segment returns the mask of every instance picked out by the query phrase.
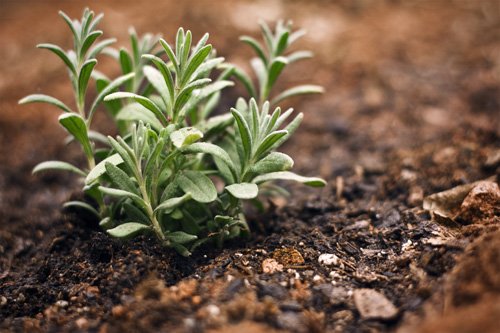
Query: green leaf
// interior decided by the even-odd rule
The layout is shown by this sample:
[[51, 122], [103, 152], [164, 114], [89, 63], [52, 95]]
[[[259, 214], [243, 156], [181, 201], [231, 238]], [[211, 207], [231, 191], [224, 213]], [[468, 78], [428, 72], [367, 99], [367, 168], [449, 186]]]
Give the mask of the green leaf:
[[116, 39], [114, 38], [110, 38], [99, 42], [90, 50], [88, 54], [88, 58], [94, 58], [98, 55], [107, 47], [112, 44], [116, 42]]
[[173, 243], [180, 244], [185, 244], [195, 240], [199, 238], [195, 235], [191, 235], [182, 231], [176, 231], [171, 233], [167, 234], [166, 238]]
[[125, 214], [129, 220], [135, 221], [146, 224], [150, 224], [151, 223], [149, 219], [144, 213], [143, 211], [138, 208], [134, 205], [128, 202], [123, 202], [121, 205]]
[[116, 153], [108, 157], [96, 165], [88, 174], [85, 180], [85, 184], [90, 184], [94, 183], [97, 179], [105, 173], [106, 173], [106, 163], [110, 163], [114, 165], [118, 165], [124, 162], [123, 161], [122, 157], [118, 154]]
[[290, 97], [307, 94], [317, 94], [324, 93], [324, 88], [320, 86], [314, 85], [300, 85], [302, 86], [297, 86], [286, 90], [281, 93], [273, 99], [271, 103], [274, 105], [278, 104], [281, 101]]
[[172, 243], [171, 246], [173, 248], [181, 255], [185, 257], [187, 257], [191, 255], [191, 253], [187, 248], [182, 245], [178, 243]]
[[129, 54], [126, 49], [122, 48], [119, 52], [119, 58], [120, 64], [122, 71], [123, 74], [127, 74], [133, 72], [133, 63], [131, 58]]
[[203, 173], [195, 171], [184, 171], [177, 176], [177, 182], [180, 188], [186, 193], [190, 193], [193, 199], [194, 200], [203, 203], [209, 203], [214, 201], [217, 197], [217, 192], [215, 187], [212, 181], [206, 176]]
[[188, 101], [191, 96], [191, 94], [194, 90], [199, 88], [211, 82], [211, 79], [205, 78], [207, 79], [201, 79], [191, 82], [182, 89], [177, 97], [176, 102], [175, 100], [174, 110], [178, 111], [182, 109], [182, 108]]
[[164, 49], [169, 59], [172, 63], [174, 67], [175, 72], [178, 76], [180, 74], [180, 70], [178, 61], [170, 45], [163, 39], [161, 37], [159, 41], [160, 43]]
[[146, 124], [150, 124], [152, 128], [158, 131], [163, 128], [163, 126], [153, 113], [148, 109], [138, 103], [134, 102], [127, 105], [121, 109], [117, 115], [116, 119], [119, 120], [130, 121], [134, 121], [138, 122], [141, 121]]
[[167, 104], [168, 103], [170, 94], [169, 89], [167, 85], [161, 72], [154, 68], [150, 66], [144, 66], [143, 71], [144, 74], [148, 80], [164, 100]]
[[274, 59], [270, 66], [267, 79], [266, 86], [266, 91], [269, 92], [276, 81], [278, 77], [284, 68], [288, 63], [288, 61], [286, 58], [279, 56]]
[[265, 154], [271, 149], [272, 149], [275, 144], [288, 133], [286, 130], [278, 130], [267, 135], [257, 149], [255, 155], [258, 159], [259, 158], [264, 154]]
[[181, 79], [181, 86], [183, 86], [188, 83], [191, 79], [192, 74], [193, 74], [198, 67], [202, 64], [205, 59], [210, 53], [213, 47], [209, 44], [201, 48], [198, 52], [191, 56], [191, 58], [188, 63]]
[[139, 194], [137, 187], [132, 181], [128, 175], [122, 170], [116, 166], [109, 162], [106, 162], [105, 165], [106, 172], [115, 186], [121, 189], [135, 194]]
[[85, 172], [76, 167], [69, 163], [61, 161], [46, 161], [36, 165], [32, 171], [33, 174], [44, 171], [51, 170], [60, 170], [72, 172], [84, 177], [86, 176]]
[[188, 30], [185, 35], [184, 43], [183, 47], [183, 51], [181, 55], [182, 59], [181, 63], [186, 63], [189, 55], [189, 52], [191, 48], [192, 36], [191, 31]]
[[198, 52], [202, 47], [204, 47], [209, 37], [209, 34], [207, 33], [205, 33], [194, 48], [192, 53], [194, 54]]
[[104, 33], [101, 31], [95, 31], [86, 36], [86, 37], [82, 43], [82, 45], [80, 51], [80, 55], [79, 53], [80, 58], [84, 58], [84, 57], [86, 53], [98, 37], [99, 37]]
[[173, 210], [192, 198], [191, 193], [187, 193], [181, 197], [171, 198], [164, 201], [159, 205], [155, 208], [155, 212], [160, 211], [166, 211], [166, 213], [170, 213]]
[[277, 148], [278, 147], [290, 137], [296, 130], [299, 126], [302, 121], [303, 117], [303, 113], [299, 113], [288, 125], [283, 129], [289, 132], [274, 144], [273, 148]]
[[45, 49], [49, 50], [58, 56], [66, 65], [71, 72], [76, 76], [76, 69], [74, 64], [70, 59], [68, 56], [59, 46], [51, 44], [43, 43], [45, 44], [39, 44], [38, 43], [37, 48]]
[[252, 199], [258, 196], [258, 187], [256, 184], [252, 183], [240, 183], [238, 184], [233, 184], [225, 187], [225, 188], [230, 194], [239, 199]]
[[134, 100], [142, 105], [149, 110], [154, 113], [154, 114], [162, 124], [166, 125], [168, 122], [165, 116], [159, 107], [149, 98], [132, 93], [126, 92], [117, 92], [106, 96], [103, 101], [108, 101], [118, 99], [125, 99], [129, 98]]
[[108, 84], [105, 88], [100, 91], [98, 95], [95, 99], [89, 110], [89, 119], [92, 119], [94, 113], [97, 107], [102, 100], [109, 94], [126, 82], [132, 79], [135, 75], [134, 73], [130, 73], [125, 75], [124, 75], [117, 78]]
[[171, 71], [170, 70], [165, 62], [160, 58], [153, 55], [143, 55], [143, 57], [152, 61], [161, 73], [164, 79], [166, 85], [168, 89], [170, 100], [170, 102], [173, 101], [175, 92], [174, 86], [174, 82]]
[[87, 157], [93, 156], [93, 150], [90, 142], [88, 136], [87, 128], [85, 122], [82, 117], [74, 113], [65, 113], [58, 118], [59, 122], [69, 133], [73, 135], [76, 140], [81, 144], [85, 153]]
[[125, 239], [129, 239], [134, 237], [139, 234], [143, 233], [150, 230], [150, 227], [141, 223], [133, 222], [128, 222], [111, 229], [107, 229], [107, 233], [113, 237]]
[[78, 32], [77, 32], [73, 22], [63, 11], [59, 11], [59, 14], [64, 20], [67, 24], [71, 31], [72, 31], [75, 42], [75, 43], [79, 43], [80, 36], [79, 36]]
[[86, 62], [83, 64], [78, 76], [78, 91], [79, 97], [82, 102], [82, 106], [85, 98], [85, 95], [90, 77], [92, 72], [94, 68], [97, 63], [97, 60], [93, 59], [89, 59], [91, 60], [84, 61]]
[[269, 181], [276, 180], [290, 180], [299, 182], [309, 186], [316, 187], [322, 187], [326, 185], [326, 183], [323, 179], [315, 177], [306, 177], [298, 175], [292, 172], [286, 171], [279, 172], [275, 172], [262, 175], [255, 177], [252, 181], [253, 183], [258, 184]]
[[175, 147], [180, 148], [191, 144], [203, 138], [203, 133], [199, 130], [193, 127], [185, 127], [171, 133], [170, 138]]
[[[179, 57], [181, 57], [181, 49], [183, 48], [184, 44], [184, 35], [185, 37], [184, 29], [181, 27], [180, 27], [177, 32], [176, 39], [176, 55]], [[179, 62], [181, 59], [182, 58], [179, 58]]]
[[313, 57], [313, 53], [309, 51], [297, 51], [285, 57], [287, 58], [289, 64], [296, 62], [303, 59], [311, 58]]
[[269, 27], [264, 21], [260, 21], [259, 23], [261, 30], [263, 36], [267, 46], [268, 50], [273, 50], [273, 35]]
[[100, 214], [99, 213], [94, 207], [87, 203], [80, 201], [68, 201], [63, 204], [63, 208], [77, 207], [78, 208], [84, 209], [89, 212], [96, 216], [98, 218], [100, 218]]
[[256, 91], [251, 79], [247, 73], [241, 69], [237, 67], [234, 67], [233, 71], [233, 75], [241, 82], [247, 91], [250, 96], [251, 97], [256, 98], [257, 96]]
[[237, 124], [242, 142], [243, 147], [246, 161], [248, 161], [252, 155], [252, 148], [253, 142], [250, 130], [248, 124], [240, 112], [233, 108], [232, 107], [231, 112]]
[[242, 36], [239, 40], [249, 45], [256, 52], [258, 56], [263, 62], [267, 67], [267, 58], [263, 49], [259, 42], [253, 38], [248, 36]]
[[294, 162], [292, 158], [284, 153], [276, 152], [272, 152], [251, 167], [251, 171], [258, 174], [262, 174], [280, 171], [285, 171], [290, 170], [293, 166]]
[[72, 112], [72, 110], [62, 102], [59, 100], [53, 97], [47, 95], [41, 94], [33, 94], [25, 97], [21, 99], [18, 103], [21, 104], [25, 104], [38, 102], [51, 104], [59, 108], [65, 112]]
[[280, 37], [276, 46], [275, 52], [275, 56], [280, 55], [284, 52], [288, 45], [289, 32], [287, 31], [285, 31]]
[[107, 187], [99, 186], [99, 190], [104, 194], [115, 197], [122, 198], [130, 198], [144, 209], [147, 210], [147, 205], [145, 201], [137, 195], [134, 193], [129, 192], [124, 190], [116, 189]]
[[182, 148], [183, 153], [205, 153], [211, 155], [220, 159], [223, 163], [227, 165], [234, 177], [236, 178], [236, 170], [234, 164], [229, 155], [225, 150], [218, 146], [211, 143], [202, 142], [200, 143], [195, 143], [191, 145]]

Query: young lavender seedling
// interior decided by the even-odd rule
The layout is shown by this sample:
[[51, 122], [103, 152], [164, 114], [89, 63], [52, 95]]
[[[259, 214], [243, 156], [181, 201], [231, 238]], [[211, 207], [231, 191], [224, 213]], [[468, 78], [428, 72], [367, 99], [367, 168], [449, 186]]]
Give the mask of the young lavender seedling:
[[[61, 124], [82, 147], [88, 163], [88, 169], [81, 169], [65, 162], [55, 161], [44, 162], [35, 168], [35, 172], [54, 168], [72, 171], [85, 178], [85, 192], [99, 204], [99, 212], [86, 202], [72, 203], [91, 210], [101, 218], [100, 226], [113, 237], [128, 239], [144, 233], [154, 234], [160, 242], [186, 256], [202, 244], [213, 242], [221, 246], [225, 240], [249, 234], [243, 203], [264, 194], [267, 183], [276, 180], [294, 180], [310, 186], [324, 186], [325, 182], [319, 178], [301, 176], [291, 172], [293, 161], [290, 156], [276, 151], [296, 130], [303, 118], [302, 112], [290, 120], [293, 110], [289, 109], [282, 113], [277, 104], [286, 98], [301, 94], [323, 92], [321, 87], [310, 85], [295, 87], [278, 94], [270, 101], [271, 90], [286, 64], [311, 56], [307, 51], [298, 51], [285, 56], [286, 48], [304, 33], [291, 31], [291, 25], [278, 22], [274, 35], [265, 23], [261, 25], [267, 52], [251, 37], [242, 37], [259, 55], [252, 62], [259, 86], [255, 88], [250, 77], [237, 67], [224, 62], [224, 58], [217, 57], [206, 34], [194, 45], [191, 32], [180, 28], [172, 46], [160, 37], [161, 52], [154, 51], [157, 44], [151, 34], [141, 39], [131, 30], [132, 53], [123, 48], [119, 52], [108, 47], [112, 40], [106, 40], [89, 49], [102, 32], [93, 30], [102, 16], [94, 17], [91, 11], [85, 10], [81, 21], [72, 21], [62, 14], [74, 34], [75, 50], [66, 52], [54, 45], [44, 46], [58, 55], [67, 65], [75, 92], [76, 110], [71, 109], [57, 99], [44, 95], [31, 95], [19, 102], [47, 102], [66, 111], [59, 119]], [[121, 136], [107, 138], [89, 129], [97, 107], [103, 100], [117, 123]], [[233, 85], [232, 76], [242, 81], [250, 96], [238, 99], [234, 108], [216, 116], [210, 116], [217, 107], [224, 89]], [[113, 81], [93, 69], [97, 62], [94, 57], [104, 49], [119, 62], [123, 75]], [[91, 76], [96, 79], [98, 93], [89, 109], [85, 105], [87, 85]], [[95, 141], [105, 142], [106, 148], [97, 152], [95, 148]], [[221, 183], [219, 192], [214, 183]], [[117, 91], [122, 86], [126, 91]]]

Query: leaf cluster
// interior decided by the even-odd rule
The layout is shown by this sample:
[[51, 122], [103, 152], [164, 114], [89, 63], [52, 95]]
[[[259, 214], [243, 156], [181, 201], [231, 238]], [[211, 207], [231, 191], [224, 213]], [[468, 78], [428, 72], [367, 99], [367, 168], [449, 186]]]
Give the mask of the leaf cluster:
[[[253, 37], [242, 37], [242, 41], [251, 46], [258, 56], [251, 61], [257, 78], [258, 90], [243, 70], [219, 57], [208, 40], [208, 33], [195, 43], [191, 32], [180, 28], [172, 45], [158, 36], [147, 34], [140, 38], [133, 29], [129, 30], [131, 50], [110, 48], [114, 38], [95, 43], [103, 32], [95, 28], [102, 18], [86, 8], [80, 21], [69, 19], [64, 13], [60, 14], [71, 30], [75, 47], [67, 52], [52, 43], [39, 45], [56, 54], [66, 65], [75, 95], [75, 108], [71, 108], [56, 98], [44, 95], [29, 95], [19, 103], [42, 102], [52, 104], [64, 111], [58, 120], [70, 135], [70, 140], [80, 143], [88, 162], [87, 168], [82, 169], [63, 161], [46, 161], [35, 167], [34, 172], [56, 169], [70, 171], [79, 175], [84, 183], [84, 191], [91, 201], [65, 203], [90, 211], [100, 219], [100, 225], [110, 236], [126, 239], [142, 234], [153, 234], [162, 244], [173, 248], [183, 255], [188, 255], [200, 245], [208, 242], [222, 245], [225, 240], [249, 234], [244, 212], [244, 201], [258, 202], [260, 196], [270, 193], [282, 193], [283, 189], [269, 183], [276, 180], [293, 180], [312, 186], [323, 186], [325, 182], [318, 178], [301, 176], [291, 172], [293, 161], [289, 155], [275, 151], [291, 136], [301, 123], [304, 114], [293, 115], [293, 108], [283, 112], [277, 104], [286, 98], [300, 94], [321, 92], [322, 88], [310, 85], [300, 86], [283, 91], [269, 101], [271, 90], [286, 65], [311, 56], [309, 52], [298, 51], [285, 55], [289, 46], [303, 34], [301, 30], [292, 32], [290, 23], [278, 22], [274, 32], [263, 22], [261, 27], [265, 47]], [[219, 104], [223, 90], [233, 85], [234, 77], [248, 89], [249, 99], [240, 98], [229, 112], [212, 116], [215, 110], [221, 111]], [[102, 103], [115, 121], [120, 136], [106, 136], [91, 130], [92, 117]], [[111, 80], [95, 68], [100, 53], [113, 57], [121, 68], [121, 75]], [[87, 108], [87, 90], [91, 77], [95, 80], [96, 96]]]

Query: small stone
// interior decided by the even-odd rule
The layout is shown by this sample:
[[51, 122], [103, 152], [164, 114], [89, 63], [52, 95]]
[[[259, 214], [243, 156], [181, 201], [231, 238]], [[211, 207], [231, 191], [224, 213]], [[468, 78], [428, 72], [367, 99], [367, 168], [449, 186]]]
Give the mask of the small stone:
[[299, 251], [294, 248], [284, 248], [282, 249], [278, 249], [273, 252], [273, 259], [274, 259], [279, 263], [286, 267], [290, 266], [301, 265], [305, 262], [303, 257]]
[[354, 303], [362, 318], [365, 319], [376, 319], [387, 320], [394, 319], [398, 314], [398, 310], [391, 301], [387, 299], [384, 295], [372, 289], [356, 289], [353, 293]]
[[276, 260], [272, 259], [264, 259], [264, 261], [262, 261], [262, 272], [264, 272], [266, 274], [272, 274], [278, 272], [282, 272], [283, 270], [283, 265], [277, 262]]
[[211, 317], [215, 317], [219, 316], [221, 312], [219, 307], [217, 305], [213, 304], [209, 304], [206, 308], [207, 312]]
[[78, 318], [75, 322], [76, 326], [80, 329], [84, 330], [88, 328], [89, 324], [87, 319], [82, 317], [80, 318]]
[[3, 306], [7, 304], [7, 298], [3, 296], [1, 296], [0, 299], [0, 306]]
[[69, 302], [65, 300], [60, 300], [56, 301], [55, 305], [60, 308], [67, 308], [69, 306]]
[[500, 214], [500, 190], [497, 183], [490, 181], [482, 181], [472, 188], [461, 204], [460, 211], [458, 215], [460, 220], [466, 223], [486, 223], [493, 222]]
[[16, 301], [19, 302], [24, 302], [26, 299], [23, 293], [20, 293], [17, 298]]
[[338, 265], [340, 261], [339, 256], [338, 258], [335, 254], [331, 254], [325, 253], [326, 254], [321, 254], [318, 258], [319, 265], [320, 264], [326, 266]]

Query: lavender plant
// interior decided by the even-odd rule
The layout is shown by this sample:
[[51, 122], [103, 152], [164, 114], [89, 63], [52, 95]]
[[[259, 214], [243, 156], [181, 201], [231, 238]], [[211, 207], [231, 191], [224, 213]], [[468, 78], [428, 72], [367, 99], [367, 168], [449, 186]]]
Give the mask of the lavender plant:
[[[161, 51], [155, 52], [156, 43], [151, 34], [139, 39], [131, 29], [132, 53], [122, 48], [118, 51], [108, 47], [112, 40], [106, 40], [90, 47], [103, 32], [93, 30], [102, 16], [95, 17], [91, 11], [85, 10], [81, 21], [73, 21], [61, 14], [73, 31], [75, 50], [66, 52], [54, 45], [45, 47], [57, 54], [67, 65], [76, 96], [76, 112], [55, 98], [43, 95], [30, 95], [19, 102], [47, 102], [66, 111], [60, 118], [60, 123], [82, 147], [88, 162], [88, 169], [81, 169], [65, 162], [51, 161], [40, 164], [34, 170], [60, 169], [72, 171], [84, 177], [86, 193], [100, 206], [96, 209], [88, 202], [74, 203], [94, 212], [101, 220], [100, 224], [111, 236], [126, 239], [142, 234], [152, 234], [163, 244], [186, 256], [199, 246], [207, 242], [222, 245], [225, 240], [250, 234], [242, 202], [267, 194], [266, 185], [275, 180], [294, 180], [310, 186], [324, 186], [325, 182], [320, 178], [300, 176], [290, 171], [294, 163], [290, 156], [276, 151], [296, 130], [303, 117], [302, 112], [291, 119], [292, 109], [282, 112], [277, 104], [286, 98], [301, 94], [322, 92], [322, 88], [311, 85], [301, 86], [286, 90], [268, 101], [274, 84], [287, 64], [311, 56], [308, 52], [298, 51], [285, 56], [286, 49], [304, 32], [291, 32], [291, 25], [278, 22], [274, 34], [265, 23], [261, 25], [267, 52], [254, 38], [242, 37], [243, 41], [251, 46], [258, 55], [252, 62], [260, 88], [255, 88], [251, 79], [242, 69], [224, 62], [224, 58], [217, 57], [205, 34], [197, 43], [193, 43], [192, 32], [179, 28], [173, 45], [160, 38]], [[89, 130], [93, 115], [102, 101], [116, 120], [120, 135], [107, 137]], [[213, 116], [225, 88], [232, 86], [231, 77], [236, 77], [248, 89], [249, 99], [241, 97], [229, 112]], [[96, 57], [103, 49], [119, 62], [123, 74], [112, 81], [95, 70]], [[85, 107], [87, 84], [92, 75], [96, 79], [98, 93], [90, 108]], [[106, 141], [106, 148], [98, 154], [95, 145], [96, 140]], [[218, 192], [214, 181], [222, 184]]]

